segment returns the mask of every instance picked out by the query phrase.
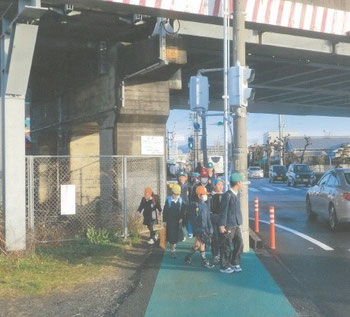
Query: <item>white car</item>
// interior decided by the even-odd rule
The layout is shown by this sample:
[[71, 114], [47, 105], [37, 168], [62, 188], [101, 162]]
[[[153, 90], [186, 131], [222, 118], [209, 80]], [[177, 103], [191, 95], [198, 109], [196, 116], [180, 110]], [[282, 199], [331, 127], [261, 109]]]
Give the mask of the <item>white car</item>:
[[258, 166], [252, 166], [248, 168], [248, 178], [264, 178], [264, 173], [263, 169], [262, 169]]

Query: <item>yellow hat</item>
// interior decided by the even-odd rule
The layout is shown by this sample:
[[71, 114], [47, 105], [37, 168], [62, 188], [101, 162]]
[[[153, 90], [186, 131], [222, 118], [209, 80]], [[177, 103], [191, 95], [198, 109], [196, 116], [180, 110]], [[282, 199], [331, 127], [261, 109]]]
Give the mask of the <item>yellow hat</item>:
[[181, 189], [180, 185], [176, 184], [172, 187], [172, 193], [175, 195], [180, 195], [181, 193]]

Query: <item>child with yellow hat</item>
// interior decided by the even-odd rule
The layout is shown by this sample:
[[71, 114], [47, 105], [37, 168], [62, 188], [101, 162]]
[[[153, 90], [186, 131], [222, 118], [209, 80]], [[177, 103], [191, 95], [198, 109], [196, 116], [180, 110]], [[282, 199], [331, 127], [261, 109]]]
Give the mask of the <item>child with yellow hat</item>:
[[176, 257], [176, 244], [180, 241], [182, 241], [184, 237], [183, 238], [182, 224], [184, 216], [184, 205], [181, 196], [181, 188], [177, 183], [171, 187], [172, 195], [167, 197], [166, 202], [164, 206], [164, 211], [163, 218], [164, 224], [166, 227], [166, 241], [169, 242], [170, 246], [171, 253], [171, 257], [175, 259]]

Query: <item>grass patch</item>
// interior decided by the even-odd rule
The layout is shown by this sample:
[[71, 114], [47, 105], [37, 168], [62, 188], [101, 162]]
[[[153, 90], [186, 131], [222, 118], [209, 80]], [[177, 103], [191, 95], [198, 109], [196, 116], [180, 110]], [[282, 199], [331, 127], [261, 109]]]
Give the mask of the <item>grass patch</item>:
[[0, 256], [0, 297], [9, 297], [27, 295], [42, 295], [55, 290], [68, 290], [77, 285], [83, 282], [94, 280], [118, 265], [132, 245], [138, 243], [137, 239], [124, 241], [123, 240], [97, 245], [91, 244], [86, 240], [82, 239], [64, 243], [59, 246], [47, 246], [37, 248], [34, 253], [17, 257], [11, 256]]

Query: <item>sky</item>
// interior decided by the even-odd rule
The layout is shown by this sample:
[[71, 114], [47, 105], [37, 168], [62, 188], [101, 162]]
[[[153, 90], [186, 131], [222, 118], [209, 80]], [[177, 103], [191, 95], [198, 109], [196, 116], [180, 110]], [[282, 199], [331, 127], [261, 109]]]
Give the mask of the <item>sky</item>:
[[[329, 117], [311, 116], [283, 116], [285, 125], [284, 131], [295, 131], [301, 136], [322, 136], [326, 135], [337, 136], [350, 136], [350, 118]], [[262, 114], [248, 114], [247, 124], [248, 130], [248, 144], [263, 144], [263, 134], [270, 131], [278, 131], [278, 115]], [[187, 137], [191, 135], [191, 130], [192, 124], [190, 120], [190, 111], [186, 110], [171, 110], [167, 124], [167, 128], [170, 132], [174, 131], [176, 135], [184, 135], [186, 141], [178, 143], [180, 144], [187, 144]], [[223, 126], [217, 126], [217, 122], [222, 121], [222, 117], [208, 117], [208, 145], [213, 145], [218, 142], [223, 143]]]

